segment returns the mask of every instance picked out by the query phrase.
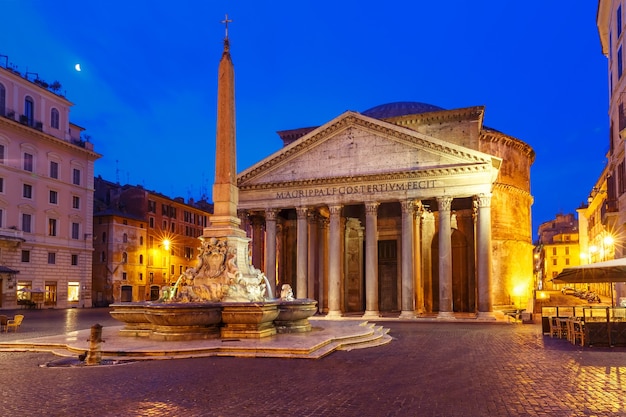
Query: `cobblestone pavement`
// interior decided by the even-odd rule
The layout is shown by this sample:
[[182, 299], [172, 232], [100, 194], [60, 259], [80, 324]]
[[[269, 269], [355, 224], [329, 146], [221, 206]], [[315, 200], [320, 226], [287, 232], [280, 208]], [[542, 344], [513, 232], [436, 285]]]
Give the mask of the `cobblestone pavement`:
[[[45, 353], [0, 353], [0, 416], [361, 416], [626, 416], [626, 348], [584, 348], [573, 346], [566, 341], [543, 336], [539, 325], [458, 323], [407, 323], [385, 321], [395, 340], [382, 347], [334, 353], [320, 360], [288, 359], [247, 359], [224, 357], [135, 362], [111, 366], [46, 368], [39, 366], [55, 358]], [[109, 319], [107, 309], [29, 312], [19, 335], [1, 333], [0, 340], [40, 336], [89, 327], [95, 320], [104, 326], [118, 323]]]

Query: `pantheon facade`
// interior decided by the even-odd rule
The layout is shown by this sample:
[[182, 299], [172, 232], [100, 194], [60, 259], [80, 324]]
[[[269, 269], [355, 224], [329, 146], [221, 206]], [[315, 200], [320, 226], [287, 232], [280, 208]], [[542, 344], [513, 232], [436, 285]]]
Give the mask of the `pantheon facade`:
[[483, 125], [485, 108], [480, 106], [448, 110], [424, 103], [400, 102], [378, 106], [361, 113], [348, 111], [321, 126], [279, 132], [285, 147], [237, 175], [239, 216], [251, 239], [250, 250], [253, 265], [263, 270], [276, 292], [285, 284], [290, 284], [297, 298], [318, 299], [320, 310], [329, 316], [358, 315], [373, 317], [382, 315], [454, 317], [460, 315], [490, 316], [502, 306], [516, 305], [524, 308], [532, 290], [532, 266], [530, 168], [535, 156], [533, 148], [518, 139]]

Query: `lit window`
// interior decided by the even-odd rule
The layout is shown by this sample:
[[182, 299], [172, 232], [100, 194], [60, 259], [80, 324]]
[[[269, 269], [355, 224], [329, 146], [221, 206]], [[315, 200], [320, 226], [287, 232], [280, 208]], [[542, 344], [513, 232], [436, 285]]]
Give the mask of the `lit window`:
[[49, 219], [48, 226], [48, 236], [57, 236], [57, 219]]
[[71, 302], [77, 302], [79, 301], [80, 289], [80, 282], [71, 281], [69, 282], [68, 283], [68, 301]]

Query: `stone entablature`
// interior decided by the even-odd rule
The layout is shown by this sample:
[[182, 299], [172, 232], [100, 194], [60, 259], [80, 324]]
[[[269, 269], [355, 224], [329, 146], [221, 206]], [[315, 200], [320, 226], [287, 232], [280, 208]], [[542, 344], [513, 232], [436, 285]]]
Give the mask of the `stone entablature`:
[[[351, 134], [366, 137], [370, 144], [385, 146], [396, 156], [404, 156], [401, 160], [394, 160], [394, 165], [390, 164], [388, 169], [395, 171], [405, 169], [426, 169], [430, 166], [443, 166], [467, 164], [490, 164], [498, 168], [501, 161], [493, 156], [460, 146], [404, 128], [374, 119], [349, 111], [310, 133], [278, 152], [273, 156], [242, 172], [237, 179], [240, 189], [252, 183], [258, 183], [257, 177], [263, 175], [262, 182], [273, 182], [279, 175], [279, 168], [288, 163], [292, 164], [302, 154], [307, 153], [307, 160], [314, 159], [313, 153], [317, 154], [318, 158], [325, 158], [325, 164], [332, 163], [332, 159], [341, 157], [344, 152], [344, 158], [357, 156], [368, 157], [370, 164], [356, 164], [352, 162], [353, 172], [345, 172], [352, 174], [365, 174], [369, 171], [384, 171], [384, 162], [379, 155], [373, 154], [371, 146], [350, 151]], [[319, 149], [322, 144], [338, 138], [343, 141], [340, 148], [336, 142], [332, 148], [327, 143], [325, 148]], [[309, 169], [318, 168], [318, 164], [310, 167], [300, 167], [299, 172], [302, 177], [302, 168]], [[316, 176], [334, 176], [323, 173], [316, 172]], [[407, 154], [407, 150], [413, 150], [412, 156]], [[345, 170], [345, 166], [336, 166], [336, 168]], [[327, 149], [328, 154], [323, 153]]]

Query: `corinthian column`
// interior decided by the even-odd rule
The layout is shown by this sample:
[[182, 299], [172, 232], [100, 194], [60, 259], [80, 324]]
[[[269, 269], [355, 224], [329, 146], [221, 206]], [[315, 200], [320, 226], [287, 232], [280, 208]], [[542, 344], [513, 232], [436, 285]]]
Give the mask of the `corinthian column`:
[[296, 207], [297, 217], [297, 279], [296, 298], [307, 298], [307, 284], [308, 262], [308, 223], [307, 219], [308, 211], [307, 207]]
[[453, 318], [452, 283], [452, 258], [451, 235], [451, 209], [452, 197], [437, 197], [439, 216], [439, 309], [438, 318]]
[[484, 318], [491, 317], [493, 312], [493, 306], [491, 294], [492, 268], [491, 216], [491, 195], [483, 194], [476, 196], [475, 202], [477, 203], [477, 222], [476, 226], [477, 230], [477, 262], [478, 314]]
[[336, 205], [334, 206], [329, 206], [330, 217], [329, 224], [329, 251], [328, 274], [329, 278], [328, 299], [328, 312], [327, 317], [341, 317], [340, 293], [341, 277], [341, 213], [342, 205]]
[[402, 235], [401, 240], [402, 244], [401, 259], [401, 311], [400, 318], [415, 318], [413, 274], [413, 257], [414, 253], [413, 244], [413, 220], [414, 204], [412, 200], [401, 201], [402, 217]]
[[377, 221], [377, 211], [379, 203], [375, 202], [365, 203], [366, 219], [366, 237], [365, 270], [366, 281], [365, 285], [366, 299], [366, 310], [363, 318], [374, 318], [380, 316], [379, 310], [378, 283], [378, 244]]
[[271, 286], [272, 294], [276, 297], [277, 292], [276, 291], [276, 227], [277, 209], [267, 209], [265, 212], [266, 236], [266, 241], [265, 245], [266, 249], [265, 254], [265, 273]]

